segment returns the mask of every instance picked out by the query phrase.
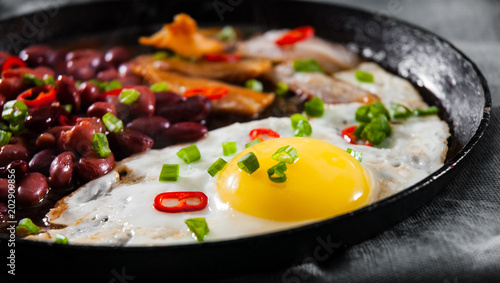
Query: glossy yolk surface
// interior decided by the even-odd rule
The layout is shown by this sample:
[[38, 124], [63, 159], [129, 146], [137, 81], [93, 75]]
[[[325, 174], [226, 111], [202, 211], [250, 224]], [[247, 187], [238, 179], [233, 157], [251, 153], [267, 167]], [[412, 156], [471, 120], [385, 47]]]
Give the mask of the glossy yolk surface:
[[[220, 172], [217, 184], [217, 190], [221, 200], [228, 203], [232, 208], [257, 217], [279, 221], [296, 221], [326, 218], [353, 210], [367, 204], [371, 200], [370, 180], [369, 176], [361, 164], [343, 149], [326, 142], [309, 138], [288, 137], [269, 140], [252, 146], [235, 156], [224, 169]], [[299, 157], [293, 164], [287, 164], [287, 181], [283, 183], [274, 183], [268, 178], [267, 170], [279, 162], [272, 159], [272, 155], [280, 148], [289, 145], [297, 150]], [[237, 164], [240, 159], [250, 151], [257, 156], [260, 166], [255, 172], [249, 174], [240, 169]]]

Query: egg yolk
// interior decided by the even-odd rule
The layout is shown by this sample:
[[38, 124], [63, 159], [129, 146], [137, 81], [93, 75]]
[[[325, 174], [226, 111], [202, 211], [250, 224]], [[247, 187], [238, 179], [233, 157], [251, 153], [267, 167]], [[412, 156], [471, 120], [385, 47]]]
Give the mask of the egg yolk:
[[[262, 218], [278, 221], [297, 221], [326, 218], [354, 210], [367, 204], [371, 200], [369, 175], [357, 160], [341, 148], [326, 142], [309, 138], [286, 137], [274, 139], [253, 145], [235, 156], [219, 174], [217, 189], [220, 199], [228, 204], [233, 208], [247, 214]], [[279, 163], [271, 157], [277, 150], [286, 146], [291, 146], [297, 150], [299, 156], [293, 164], [287, 164], [286, 181], [282, 183], [271, 182], [266, 170]], [[253, 152], [256, 156], [260, 165], [258, 169], [250, 175], [238, 167], [238, 161], [249, 152]]]

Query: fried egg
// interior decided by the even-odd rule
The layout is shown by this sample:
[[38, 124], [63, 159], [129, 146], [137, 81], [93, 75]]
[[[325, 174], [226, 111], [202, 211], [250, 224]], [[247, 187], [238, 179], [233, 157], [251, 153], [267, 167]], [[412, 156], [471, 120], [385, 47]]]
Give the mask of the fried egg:
[[[49, 229], [40, 234], [28, 237], [32, 239], [53, 241], [57, 234], [62, 234], [73, 244], [117, 245], [124, 246], [169, 245], [193, 243], [197, 241], [184, 222], [187, 218], [204, 217], [210, 230], [204, 241], [216, 241], [262, 234], [287, 229], [322, 220], [355, 210], [398, 192], [418, 182], [442, 166], [447, 151], [448, 125], [436, 116], [411, 118], [406, 121], [392, 125], [392, 135], [378, 147], [351, 144], [342, 138], [340, 133], [344, 128], [357, 124], [354, 118], [356, 109], [362, 105], [358, 103], [337, 105], [325, 105], [324, 115], [320, 118], [311, 118], [309, 122], [313, 130], [311, 137], [295, 137], [290, 118], [271, 118], [245, 123], [238, 123], [209, 132], [205, 138], [195, 143], [201, 154], [200, 160], [187, 164], [175, 154], [189, 144], [182, 144], [146, 152], [121, 161], [112, 172], [85, 185], [59, 202], [47, 216], [51, 223], [65, 225], [63, 229]], [[426, 106], [411, 85], [373, 65], [368, 66], [379, 84], [365, 84], [388, 106], [393, 102], [422, 106]], [[153, 205], [154, 198], [161, 192], [200, 191], [208, 195], [208, 204], [205, 209], [193, 212], [167, 213], [156, 210]], [[269, 179], [267, 170], [278, 163], [272, 157], [273, 153], [284, 146], [292, 146], [300, 156], [291, 164], [287, 164], [286, 182], [276, 183]], [[249, 132], [257, 128], [269, 128], [278, 133], [281, 138], [273, 138], [246, 148], [246, 144], [250, 142]], [[160, 182], [159, 176], [163, 164], [179, 164], [179, 176], [177, 181]], [[238, 166], [238, 161], [250, 152], [256, 155], [260, 167], [250, 175]], [[220, 157], [229, 163], [213, 178], [206, 171]], [[229, 156], [223, 156], [223, 142], [236, 142], [238, 152]], [[345, 151], [349, 148], [361, 152], [363, 156], [361, 163]], [[408, 93], [409, 100], [405, 102], [403, 92]], [[337, 75], [348, 76], [348, 71]]]

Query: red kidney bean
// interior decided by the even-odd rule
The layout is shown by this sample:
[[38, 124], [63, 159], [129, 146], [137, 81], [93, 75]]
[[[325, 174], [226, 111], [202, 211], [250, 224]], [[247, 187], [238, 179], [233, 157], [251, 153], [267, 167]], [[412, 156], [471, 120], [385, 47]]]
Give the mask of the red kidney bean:
[[142, 152], [151, 149], [155, 141], [152, 138], [137, 131], [129, 129], [125, 129], [118, 133], [111, 133], [107, 136], [112, 150], [119, 159], [126, 157], [132, 154]]
[[106, 102], [95, 102], [88, 108], [87, 112], [87, 116], [92, 117], [96, 117], [100, 118], [104, 115], [109, 112], [116, 116], [117, 115], [115, 107], [111, 104]]
[[20, 181], [28, 172], [29, 170], [29, 166], [27, 162], [23, 160], [17, 160], [10, 162], [8, 166], [6, 168], [6, 172], [8, 173], [13, 172], [16, 182]]
[[56, 86], [57, 100], [62, 104], [68, 104], [72, 105], [74, 111], [78, 111], [80, 107], [81, 103], [80, 96], [76, 88], [75, 81], [70, 77], [63, 75], [59, 75], [56, 82]]
[[129, 86], [140, 85], [144, 83], [143, 78], [139, 76], [134, 74], [129, 74], [131, 75], [121, 76], [118, 79], [118, 81], [124, 86]]
[[134, 87], [140, 94], [139, 98], [133, 103], [129, 106], [131, 113], [137, 116], [152, 116], [155, 111], [155, 94], [147, 87], [142, 85]]
[[[1, 178], [0, 181], [0, 202], [7, 202], [9, 193], [9, 183], [9, 179], [5, 178]], [[11, 192], [14, 191], [15, 193], [15, 189], [16, 185], [15, 182], [11, 181], [10, 182], [14, 182], [11, 184], [14, 186], [14, 190], [11, 190]]]
[[104, 127], [100, 121], [100, 119], [94, 118], [79, 118], [76, 125], [69, 130], [61, 132], [58, 140], [57, 140], [59, 151], [71, 151], [77, 154], [82, 155], [92, 150], [91, 145], [94, 134], [100, 132], [100, 133], [104, 132]]
[[114, 80], [118, 78], [119, 74], [117, 70], [113, 68], [110, 68], [99, 72], [97, 75], [97, 79], [100, 81], [110, 81]]
[[55, 126], [47, 130], [46, 133], [53, 134], [57, 141], [59, 139], [60, 135], [62, 132], [71, 130], [73, 127], [74, 126], [70, 126], [66, 125], [67, 126]]
[[12, 136], [10, 140], [9, 139], [9, 144], [17, 145], [21, 145], [27, 147], [28, 147], [28, 143], [24, 137], [22, 136]]
[[156, 114], [164, 117], [168, 119], [173, 123], [184, 121], [200, 121], [206, 119], [210, 112], [212, 107], [211, 101], [207, 98], [199, 95], [187, 98], [188, 99], [174, 99], [171, 93], [164, 93], [162, 99], [159, 103], [157, 101], [157, 109]]
[[49, 186], [46, 178], [43, 174], [36, 172], [32, 173], [28, 173], [20, 182], [18, 187], [16, 196], [16, 200], [21, 207], [27, 207], [34, 206], [40, 203], [49, 191]]
[[50, 165], [50, 177], [49, 181], [52, 189], [66, 189], [71, 187], [71, 183], [73, 178], [73, 173], [75, 169], [76, 157], [72, 152], [67, 151], [60, 154], [54, 159]]
[[105, 61], [103, 56], [99, 56], [92, 59], [91, 64], [92, 68], [94, 69], [96, 73], [110, 69], [114, 69], [114, 65]]
[[6, 60], [13, 55], [6, 51], [0, 51], [0, 71], [3, 67], [3, 65]]
[[198, 123], [192, 122], [182, 122], [175, 124], [171, 125], [168, 129], [163, 130], [163, 138], [170, 141], [174, 143], [181, 142], [195, 141], [201, 138], [206, 135], [208, 131], [206, 127]]
[[6, 100], [14, 100], [23, 90], [25, 85], [23, 80], [22, 77], [18, 77], [14, 76], [15, 77], [3, 77], [0, 81], [0, 92], [4, 97], [5, 95]]
[[66, 73], [74, 79], [84, 81], [89, 80], [95, 77], [96, 73], [93, 67], [92, 68], [91, 62], [89, 59], [83, 58], [84, 59], [71, 60], [66, 62]]
[[105, 61], [112, 64], [115, 66], [121, 65], [120, 64], [130, 60], [132, 56], [128, 49], [122, 46], [117, 46], [110, 49], [105, 53], [104, 57]]
[[115, 108], [116, 112], [116, 116], [124, 122], [130, 120], [130, 108], [120, 102], [119, 99], [118, 95], [110, 95], [105, 97], [105, 101], [110, 104]]
[[46, 132], [41, 134], [37, 137], [37, 138], [35, 142], [35, 148], [38, 152], [39, 151], [46, 149], [55, 147], [56, 143], [56, 139], [54, 135], [50, 133]]
[[154, 139], [158, 136], [161, 135], [162, 131], [166, 129], [170, 126], [170, 122], [166, 119], [162, 117], [158, 116], [153, 116], [149, 117], [141, 117], [134, 120], [127, 124], [126, 128], [140, 132]]
[[115, 164], [115, 161], [113, 153], [107, 158], [100, 158], [94, 151], [89, 151], [79, 159], [77, 166], [77, 171], [80, 177], [87, 181], [95, 179], [102, 176], [111, 171]]
[[130, 66], [132, 65], [128, 62], [124, 63], [123, 63], [118, 66], [118, 70], [120, 77], [124, 77], [130, 75], [135, 75], [135, 74], [132, 70]]
[[44, 66], [41, 66], [34, 69], [29, 73], [31, 73], [37, 77], [41, 79], [44, 79], [50, 76], [54, 77], [55, 75], [55, 74], [54, 70], [48, 67]]
[[102, 53], [96, 50], [92, 49], [81, 49], [77, 50], [71, 51], [66, 54], [65, 60], [68, 61], [80, 59], [93, 59], [93, 58], [102, 56]]
[[3, 109], [3, 105], [5, 104], [6, 100], [5, 96], [4, 96], [0, 94], [0, 109]]
[[79, 85], [78, 90], [81, 100], [81, 108], [84, 109], [88, 108], [88, 107], [98, 99], [100, 95], [100, 91], [98, 87], [94, 84], [88, 82], [84, 82]]
[[58, 74], [63, 73], [66, 69], [66, 60], [65, 58], [68, 52], [68, 50], [64, 48], [60, 49], [54, 50], [53, 51], [49, 53], [47, 57], [47, 61], [48, 65], [52, 67]]
[[25, 124], [26, 128], [36, 133], [42, 132], [51, 127], [56, 123], [57, 123], [59, 118], [61, 114], [65, 113], [64, 109], [58, 106], [47, 105], [34, 109], [25, 119]]
[[19, 57], [30, 67], [35, 67], [41, 65], [47, 65], [49, 64], [48, 60], [49, 54], [53, 52], [53, 50], [50, 46], [44, 45], [32, 45], [23, 50], [19, 53]]
[[49, 171], [52, 162], [56, 156], [55, 150], [53, 149], [45, 149], [35, 154], [32, 158], [29, 163], [29, 168], [31, 172], [38, 172], [43, 174], [47, 176], [49, 175]]
[[9, 145], [2, 146], [0, 150], [0, 166], [7, 166], [11, 161], [16, 160], [21, 160], [28, 161], [30, 157], [28, 149], [23, 145], [11, 144], [7, 144]]

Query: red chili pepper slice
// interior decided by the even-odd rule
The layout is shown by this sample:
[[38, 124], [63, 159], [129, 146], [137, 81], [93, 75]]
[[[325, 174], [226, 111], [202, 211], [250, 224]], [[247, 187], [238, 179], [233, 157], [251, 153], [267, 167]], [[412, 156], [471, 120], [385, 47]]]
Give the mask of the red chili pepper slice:
[[[171, 192], [161, 193], [156, 196], [154, 200], [154, 208], [159, 211], [164, 212], [171, 213], [186, 212], [203, 210], [207, 205], [208, 201], [208, 197], [202, 192], [196, 191], [186, 191], [182, 192]], [[180, 202], [176, 205], [172, 206], [167, 206], [163, 205], [163, 200], [178, 200]], [[197, 203], [193, 204], [188, 204], [187, 201], [188, 199], [197, 200]]]
[[210, 99], [214, 100], [215, 99], [219, 99], [227, 95], [229, 91], [228, 87], [222, 86], [216, 86], [212, 87], [194, 88], [191, 88], [185, 91], [184, 96], [188, 97], [196, 95], [203, 95]]
[[135, 87], [133, 86], [128, 86], [124, 87], [112, 90], [105, 92], [100, 95], [99, 100], [103, 100], [106, 97], [112, 95], [119, 95], [123, 89], [130, 89]]
[[276, 44], [281, 46], [283, 45], [287, 45], [302, 41], [314, 36], [315, 32], [314, 28], [313, 28], [309, 26], [302, 26], [304, 27], [299, 27], [290, 31], [275, 41]]
[[263, 141], [263, 138], [259, 136], [263, 135], [266, 135], [270, 137], [276, 138], [280, 138], [280, 135], [276, 132], [270, 129], [264, 128], [258, 128], [250, 131], [249, 135], [251, 140], [253, 140], [257, 138], [262, 141]]
[[51, 85], [44, 85], [29, 89], [19, 95], [16, 99], [25, 103], [28, 107], [33, 108], [37, 108], [46, 105], [50, 104], [56, 100], [56, 93], [55, 88]]
[[[348, 142], [352, 144], [360, 144], [356, 142], [358, 139], [359, 138], [355, 135], [354, 134], [355, 129], [356, 131], [357, 126], [353, 126], [346, 128], [341, 131], [341, 136]], [[366, 146], [371, 146], [371, 143], [367, 141], [365, 143]]]
[[19, 57], [15, 56], [11, 56], [5, 61], [3, 66], [2, 69], [2, 73], [10, 69], [17, 68], [26, 68], [26, 64]]
[[236, 62], [241, 60], [243, 56], [241, 54], [231, 53], [222, 53], [218, 54], [209, 54], [205, 55], [205, 60], [211, 62]]

